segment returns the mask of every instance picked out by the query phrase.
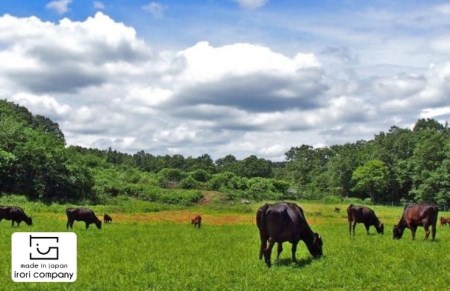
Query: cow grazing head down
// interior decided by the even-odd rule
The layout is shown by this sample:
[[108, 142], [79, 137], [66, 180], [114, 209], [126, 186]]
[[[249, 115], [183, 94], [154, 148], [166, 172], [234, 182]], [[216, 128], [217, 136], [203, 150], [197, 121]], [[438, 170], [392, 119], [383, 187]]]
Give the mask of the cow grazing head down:
[[2, 219], [11, 220], [11, 227], [13, 227], [15, 223], [16, 223], [18, 227], [23, 220], [26, 224], [30, 226], [32, 225], [32, 218], [26, 215], [23, 209], [23, 208], [16, 206], [0, 206], [0, 222]]
[[90, 224], [94, 223], [98, 229], [101, 229], [102, 222], [98, 219], [93, 210], [81, 207], [75, 208], [71, 207], [66, 209], [66, 213], [68, 220], [66, 225], [67, 229], [71, 228], [72, 230], [74, 221], [84, 221], [86, 226], [86, 229], [88, 229]]
[[31, 226], [32, 224], [32, 218], [30, 217], [25, 217], [24, 220], [27, 225]]
[[384, 234], [384, 224], [381, 223], [377, 226], [375, 226], [376, 230], [378, 234]]
[[271, 254], [274, 244], [278, 244], [277, 259], [283, 250], [282, 243], [288, 241], [292, 244], [292, 260], [296, 262], [296, 252], [298, 243], [300, 240], [304, 242], [312, 256], [316, 258], [323, 256], [323, 241], [318, 233], [313, 232], [306, 220], [303, 210], [297, 204], [288, 202], [281, 202], [273, 204], [266, 204], [260, 207], [256, 214], [256, 223], [259, 231], [261, 244], [259, 254], [260, 260], [263, 256], [267, 265], [271, 267]]
[[393, 232], [393, 239], [401, 239], [403, 235], [404, 231], [404, 228], [400, 228], [399, 225], [394, 225]]
[[439, 210], [436, 205], [432, 204], [422, 203], [424, 204], [413, 204], [405, 207], [401, 218], [398, 224], [394, 226], [393, 231], [393, 239], [400, 239], [406, 227], [411, 230], [412, 239], [414, 240], [415, 238], [416, 231], [419, 226], [424, 227], [425, 231], [425, 239], [426, 241], [431, 233], [432, 237], [432, 240], [434, 240], [436, 235], [436, 226], [438, 218], [438, 214]]
[[308, 249], [312, 256], [313, 256], [316, 258], [318, 258], [322, 256], [323, 254], [322, 245], [323, 247], [323, 242], [321, 237], [318, 233], [314, 233], [313, 243], [311, 245], [307, 245]]

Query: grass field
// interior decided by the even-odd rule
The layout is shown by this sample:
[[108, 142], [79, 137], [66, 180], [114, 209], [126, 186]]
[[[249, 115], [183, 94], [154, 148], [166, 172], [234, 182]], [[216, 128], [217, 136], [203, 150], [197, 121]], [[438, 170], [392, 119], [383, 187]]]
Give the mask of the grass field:
[[[34, 226], [30, 227], [24, 224], [17, 228], [11, 228], [9, 220], [0, 222], [0, 287], [5, 290], [290, 290], [298, 289], [355, 290], [448, 290], [450, 283], [448, 268], [450, 260], [450, 227], [438, 225], [436, 242], [424, 241], [423, 227], [418, 230], [416, 240], [412, 242], [410, 231], [406, 230], [403, 238], [395, 242], [392, 238], [392, 228], [402, 214], [402, 207], [372, 206], [385, 226], [385, 235], [377, 235], [372, 227], [370, 236], [366, 235], [363, 225], [357, 224], [355, 237], [350, 237], [344, 211], [337, 213], [333, 211], [335, 206], [345, 209], [346, 205], [331, 205], [315, 203], [300, 203], [313, 230], [320, 233], [324, 242], [324, 258], [312, 259], [303, 243], [299, 244], [296, 263], [290, 260], [290, 244], [285, 242], [280, 261], [275, 261], [275, 251], [272, 255], [274, 264], [269, 270], [258, 258], [259, 236], [254, 221], [255, 212], [259, 205], [228, 207], [224, 208], [205, 206], [186, 209], [172, 209], [156, 212], [111, 212], [114, 221], [99, 231], [92, 225], [88, 232], [84, 228], [84, 223], [75, 222], [74, 229], [78, 239], [78, 274], [76, 283], [16, 283], [11, 280], [11, 234], [17, 231], [65, 231], [64, 206], [45, 207], [31, 203], [24, 206], [26, 212], [33, 217]], [[200, 212], [204, 218], [202, 227], [199, 231], [189, 224], [189, 217]], [[92, 207], [100, 217], [105, 210], [112, 210], [107, 206]], [[450, 212], [438, 215], [450, 216]]]

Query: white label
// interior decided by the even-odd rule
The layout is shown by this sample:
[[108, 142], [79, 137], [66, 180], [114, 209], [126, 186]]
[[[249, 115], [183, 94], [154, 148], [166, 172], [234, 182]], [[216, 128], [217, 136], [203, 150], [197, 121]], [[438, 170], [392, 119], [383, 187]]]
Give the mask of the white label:
[[71, 232], [17, 232], [12, 234], [11, 241], [11, 260], [12, 264], [11, 273], [12, 280], [16, 282], [74, 282], [77, 277], [77, 237], [75, 233]]

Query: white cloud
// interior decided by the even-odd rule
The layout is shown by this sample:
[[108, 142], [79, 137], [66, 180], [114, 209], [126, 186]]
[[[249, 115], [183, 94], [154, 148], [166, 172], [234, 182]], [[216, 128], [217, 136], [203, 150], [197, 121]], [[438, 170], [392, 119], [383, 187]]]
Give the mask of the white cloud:
[[236, 2], [242, 7], [251, 9], [255, 9], [263, 6], [267, 4], [268, 2], [268, 0], [233, 0]]
[[94, 1], [93, 4], [94, 8], [98, 10], [102, 10], [105, 9], [105, 6], [103, 2], [98, 1]]
[[56, 0], [49, 2], [46, 6], [46, 8], [53, 10], [60, 14], [62, 14], [66, 13], [69, 9], [69, 5], [71, 4], [72, 0]]
[[401, 66], [401, 70], [384, 70], [382, 66], [368, 66], [362, 55], [345, 49], [328, 49], [319, 54], [309, 51], [297, 51], [287, 54], [267, 45], [244, 42], [216, 45], [203, 41], [177, 51], [157, 51], [138, 36], [135, 29], [100, 12], [82, 21], [73, 21], [66, 18], [57, 23], [45, 22], [35, 17], [22, 18], [6, 15], [0, 17], [0, 96], [30, 108], [33, 113], [46, 115], [59, 123], [69, 144], [106, 148], [110, 146], [119, 150], [133, 153], [142, 149], [153, 154], [179, 153], [194, 156], [208, 153], [216, 159], [231, 153], [241, 158], [251, 154], [279, 160], [290, 147], [305, 144], [319, 146], [370, 138], [374, 134], [393, 125], [405, 126], [424, 116], [448, 118], [450, 99], [450, 63], [440, 62], [426, 68]]
[[155, 18], [159, 19], [163, 18], [165, 13], [168, 9], [168, 6], [162, 4], [157, 2], [151, 2], [147, 4], [143, 6], [142, 5], [142, 9], [148, 12]]

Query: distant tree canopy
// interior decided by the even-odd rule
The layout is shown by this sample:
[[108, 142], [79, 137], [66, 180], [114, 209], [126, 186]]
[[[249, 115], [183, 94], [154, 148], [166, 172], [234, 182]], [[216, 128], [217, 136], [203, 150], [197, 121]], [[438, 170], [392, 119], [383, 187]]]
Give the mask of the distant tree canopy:
[[[273, 162], [252, 155], [241, 160], [232, 155], [228, 155], [215, 161], [207, 154], [196, 157], [185, 157], [179, 154], [159, 156], [140, 151], [132, 155], [108, 148], [107, 150], [89, 149], [77, 146], [66, 146], [64, 136], [57, 123], [43, 116], [33, 115], [26, 108], [4, 100], [0, 100], [0, 193], [12, 193], [23, 194], [32, 199], [64, 201], [75, 200], [95, 200], [99, 197], [125, 195], [170, 201], [178, 200], [160, 189], [174, 188], [225, 191], [230, 198], [243, 197], [254, 199], [308, 198], [319, 199], [329, 196], [367, 198], [379, 203], [391, 201], [428, 201], [443, 205], [450, 205], [450, 131], [447, 124], [443, 125], [433, 119], [419, 119], [412, 130], [393, 126], [388, 131], [377, 134], [370, 140], [318, 148], [306, 145], [291, 148], [286, 154], [286, 160], [282, 162]], [[198, 199], [198, 194], [180, 194], [179, 199]]]

